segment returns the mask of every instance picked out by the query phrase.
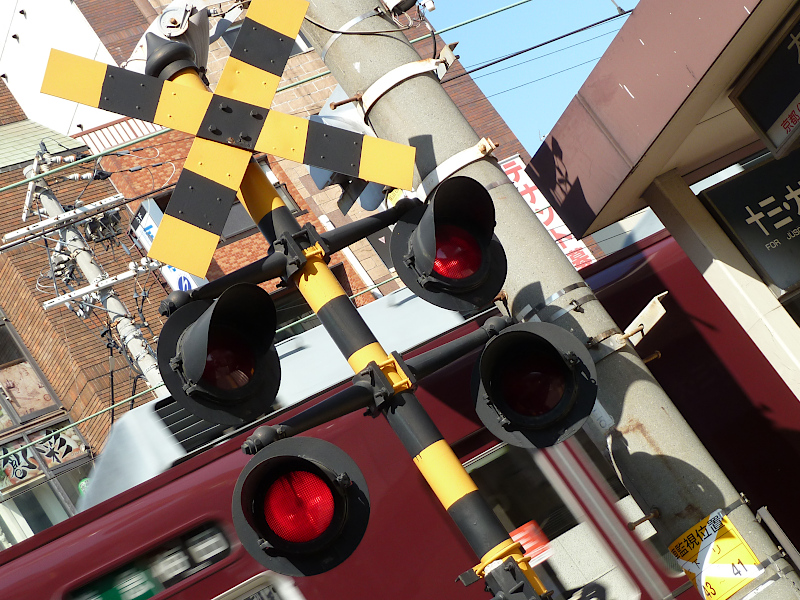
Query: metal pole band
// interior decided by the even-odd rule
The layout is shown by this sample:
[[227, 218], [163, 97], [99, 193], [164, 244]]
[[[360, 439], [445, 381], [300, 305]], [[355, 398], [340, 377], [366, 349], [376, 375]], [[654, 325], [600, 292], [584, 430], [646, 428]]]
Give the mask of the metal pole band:
[[[476, 145], [461, 151], [447, 159], [427, 175], [417, 189], [415, 193], [418, 198], [423, 201], [433, 192], [440, 183], [462, 168], [469, 164], [490, 156], [497, 147], [489, 138], [482, 138]], [[489, 189], [497, 187], [494, 183], [489, 186], [485, 186]]]
[[[404, 64], [386, 73], [371, 85], [361, 96], [361, 101], [365, 119], [373, 106], [384, 94], [399, 84], [420, 74], [431, 72], [435, 72], [440, 80], [458, 57], [452, 52], [456, 44], [448, 44], [442, 50], [438, 58], [425, 59]], [[445, 65], [445, 71], [440, 74], [439, 69], [441, 65]]]
[[340, 30], [332, 35], [327, 42], [320, 53], [320, 58], [324, 61], [325, 58], [328, 51], [333, 44], [343, 33], [343, 32], [348, 30], [358, 23], [368, 18], [375, 16], [382, 16], [378, 6], [372, 10], [356, 17], [352, 19], [340, 27]]
[[539, 312], [548, 306], [554, 301], [564, 295], [576, 289], [583, 287], [590, 288], [584, 281], [574, 283], [559, 290], [534, 307], [527, 305], [520, 310], [515, 316], [516, 320], [520, 322], [525, 322], [531, 319], [539, 321], [540, 320], [537, 316]]

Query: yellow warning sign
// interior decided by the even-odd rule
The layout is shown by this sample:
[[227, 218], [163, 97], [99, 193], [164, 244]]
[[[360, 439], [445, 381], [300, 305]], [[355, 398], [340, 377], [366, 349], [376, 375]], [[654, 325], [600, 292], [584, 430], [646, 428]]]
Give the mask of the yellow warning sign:
[[726, 600], [764, 571], [754, 553], [727, 517], [723, 515], [722, 510], [718, 510], [686, 532], [670, 545], [670, 550], [688, 577], [692, 581], [703, 596], [709, 600]]

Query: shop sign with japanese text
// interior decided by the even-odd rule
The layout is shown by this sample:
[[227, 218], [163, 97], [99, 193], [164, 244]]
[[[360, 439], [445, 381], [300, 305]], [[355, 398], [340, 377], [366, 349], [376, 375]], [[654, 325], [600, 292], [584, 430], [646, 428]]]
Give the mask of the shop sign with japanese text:
[[800, 18], [796, 15], [771, 40], [762, 50], [760, 57], [744, 75], [731, 94], [731, 99], [774, 154], [779, 157], [786, 154], [800, 132]]
[[702, 192], [700, 197], [729, 236], [736, 244], [753, 267], [773, 289], [777, 296], [800, 283], [800, 152], [796, 152], [780, 160], [773, 160], [736, 176]]
[[499, 162], [502, 168], [526, 202], [576, 269], [580, 269], [593, 263], [597, 260], [583, 242], [574, 236], [525, 171], [525, 165], [520, 157], [517, 155]]

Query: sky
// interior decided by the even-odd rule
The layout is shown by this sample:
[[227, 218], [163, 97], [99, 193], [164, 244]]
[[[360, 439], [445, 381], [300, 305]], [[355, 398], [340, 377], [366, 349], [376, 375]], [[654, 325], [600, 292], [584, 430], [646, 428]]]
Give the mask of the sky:
[[[554, 125], [628, 17], [624, 16], [476, 72], [471, 75], [531, 155], [535, 153], [543, 139]], [[550, 40], [618, 14], [613, 0], [531, 0], [500, 13], [443, 33], [442, 37], [447, 43], [460, 42], [455, 52], [467, 69]], [[427, 13], [429, 20], [438, 31], [501, 8], [516, 4], [516, 0], [436, 0], [436, 11]], [[634, 9], [639, 0], [615, 0], [622, 10]]]

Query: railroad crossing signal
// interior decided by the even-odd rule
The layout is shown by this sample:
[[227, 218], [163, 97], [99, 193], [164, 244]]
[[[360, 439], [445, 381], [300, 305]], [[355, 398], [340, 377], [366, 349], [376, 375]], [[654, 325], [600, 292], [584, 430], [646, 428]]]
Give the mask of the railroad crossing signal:
[[411, 189], [415, 148], [339, 129], [269, 109], [308, 5], [305, 0], [252, 0], [214, 94], [201, 85], [185, 85], [176, 72], [177, 81], [165, 81], [52, 49], [41, 92], [186, 132], [196, 136], [158, 232], [149, 253], [151, 257], [198, 276], [205, 276], [253, 152], [262, 152], [401, 189]]
[[[402, 189], [411, 188], [415, 149], [274, 112], [268, 108], [308, 5], [304, 0], [253, 0], [215, 93], [205, 90], [191, 65], [174, 73], [172, 82], [141, 75], [53, 50], [41, 91], [187, 132], [196, 136], [150, 255], [193, 274], [205, 275], [231, 205], [241, 185], [245, 205], [259, 208], [259, 227], [285, 264], [281, 277], [296, 284], [356, 374], [353, 388], [367, 393], [367, 407], [384, 413], [423, 475], [480, 560], [460, 578], [465, 584], [483, 578], [493, 593], [535, 598], [545, 590], [526, 563], [520, 545], [511, 539], [413, 393], [414, 375], [397, 355], [386, 353], [327, 267], [327, 242], [310, 229], [275, 215], [283, 205], [275, 194], [257, 194], [251, 154], [259, 151]], [[345, 453], [318, 439], [289, 437], [283, 423], [238, 478], [233, 501], [234, 524], [245, 548], [265, 567], [291, 576], [322, 573], [341, 563], [354, 551], [365, 532], [370, 510], [365, 480]], [[272, 344], [275, 327], [274, 306], [254, 284], [235, 284], [212, 301], [219, 287], [209, 284], [211, 292], [191, 293], [163, 327], [159, 348], [159, 368], [174, 398], [198, 416], [239, 426], [262, 414], [277, 392], [280, 367]], [[506, 272], [505, 254], [493, 234], [494, 208], [486, 188], [470, 178], [456, 177], [446, 180], [414, 218], [405, 219], [393, 234], [400, 253], [394, 261], [407, 285], [427, 301], [458, 310], [472, 310], [489, 302], [501, 288]], [[363, 398], [344, 397], [342, 405], [329, 407], [330, 414], [365, 406]], [[252, 265], [226, 277], [228, 281], [253, 281]], [[313, 407], [306, 410], [305, 430], [322, 417]], [[490, 570], [500, 560], [504, 568]]]
[[529, 322], [507, 327], [487, 343], [473, 373], [473, 388], [478, 416], [490, 432], [498, 438], [514, 446], [544, 448], [563, 441], [577, 432], [591, 413], [597, 394], [596, 369], [589, 352], [574, 335], [558, 326], [549, 323]]
[[251, 459], [238, 478], [234, 492], [232, 508], [234, 524], [238, 537], [251, 555], [266, 568], [290, 576], [314, 575], [328, 571], [347, 559], [359, 544], [366, 530], [370, 511], [369, 497], [365, 479], [358, 467], [346, 453], [332, 444], [315, 438], [294, 437], [276, 441], [260, 451]]
[[280, 379], [280, 362], [273, 344], [276, 326], [276, 310], [268, 293], [256, 285], [244, 283], [231, 286], [215, 300], [196, 300], [177, 309], [167, 320], [160, 335], [157, 354], [159, 369], [170, 393], [179, 404], [200, 418], [224, 425], [240, 426], [265, 413], [277, 395]]
[[395, 226], [391, 241], [392, 262], [403, 283], [422, 299], [446, 309], [464, 311], [475, 310], [491, 302], [503, 286], [507, 269], [505, 254], [500, 243], [493, 234], [495, 219], [494, 205], [488, 192], [482, 184], [468, 177], [456, 176], [443, 181], [426, 204], [404, 215]]

